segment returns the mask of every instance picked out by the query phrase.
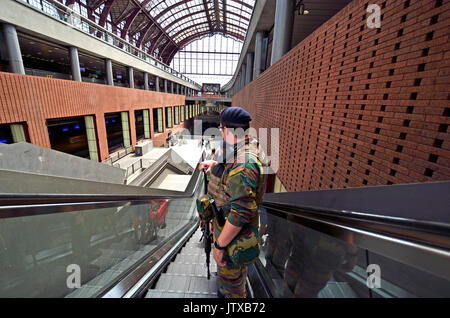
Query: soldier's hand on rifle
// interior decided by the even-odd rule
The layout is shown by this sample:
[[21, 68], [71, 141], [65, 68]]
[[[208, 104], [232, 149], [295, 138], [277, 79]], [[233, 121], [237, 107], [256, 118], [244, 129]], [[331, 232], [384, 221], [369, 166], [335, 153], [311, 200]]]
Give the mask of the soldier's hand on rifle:
[[223, 260], [224, 252], [226, 251], [222, 250], [218, 250], [218, 249], [214, 247], [213, 252], [213, 256], [218, 266], [222, 267], [226, 266], [226, 262]]
[[201, 162], [199, 165], [199, 170], [201, 171], [205, 168], [207, 168], [206, 173], [209, 173], [211, 170], [218, 162], [213, 160], [208, 160]]

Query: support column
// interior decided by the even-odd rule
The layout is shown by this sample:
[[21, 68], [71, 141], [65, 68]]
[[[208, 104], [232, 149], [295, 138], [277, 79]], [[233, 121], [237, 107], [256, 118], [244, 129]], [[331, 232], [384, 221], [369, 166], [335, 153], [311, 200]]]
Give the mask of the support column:
[[110, 59], [106, 59], [105, 62], [106, 75], [107, 85], [114, 86], [113, 77], [112, 62]]
[[171, 82], [171, 93], [174, 94], [174, 82]]
[[246, 72], [246, 85], [250, 83], [252, 80], [253, 71], [254, 57], [254, 53], [247, 53], [247, 57]]
[[82, 82], [80, 81], [82, 81], [80, 69], [79, 58], [78, 53], [78, 49], [75, 47], [69, 47], [70, 55], [70, 59], [72, 75], [74, 81]]
[[127, 75], [129, 84], [129, 88], [134, 88], [134, 75], [133, 68], [129, 66], [127, 66]]
[[282, 57], [290, 50], [293, 27], [294, 20], [295, 0], [276, 0], [276, 7], [274, 31], [272, 46], [271, 65], [277, 62]]
[[25, 72], [21, 53], [20, 46], [18, 39], [16, 28], [14, 25], [3, 23], [3, 31], [5, 39], [10, 68], [13, 73], [20, 74], [25, 74]]
[[128, 116], [128, 112], [121, 112], [122, 125], [123, 137], [124, 147], [128, 147], [131, 145], [130, 134], [129, 123]]
[[129, 114], [129, 125], [130, 141], [130, 145], [132, 146], [137, 144], [137, 137], [136, 126], [136, 122], [135, 111], [134, 111], [130, 109]]
[[180, 84], [177, 83], [176, 86], [176, 92], [179, 96], [180, 92]]
[[168, 93], [168, 84], [166, 79], [164, 79], [164, 92], [167, 93]]
[[97, 139], [98, 150], [99, 160], [101, 162], [107, 158], [109, 157], [108, 139], [107, 136], [105, 121], [105, 117], [104, 113], [100, 112], [96, 112], [94, 117], [95, 125], [97, 129], [96, 131]]
[[97, 146], [97, 139], [94, 120], [93, 116], [84, 116], [88, 145], [90, 160], [94, 161], [99, 162], [99, 158]]
[[161, 111], [162, 115], [162, 121], [163, 133], [167, 130], [166, 119], [166, 114], [165, 107], [162, 107]]
[[145, 90], [149, 90], [149, 84], [148, 73], [146, 72], [144, 72], [144, 88]]
[[253, 69], [253, 79], [255, 79], [260, 75], [261, 71], [262, 58], [263, 48], [263, 42], [264, 32], [260, 31], [256, 33], [255, 44], [254, 62]]
[[155, 90], [158, 92], [160, 92], [159, 77], [157, 76], [155, 76]]
[[262, 47], [261, 66], [261, 72], [265, 71], [266, 70], [268, 65], [271, 62], [268, 62], [269, 57], [268, 56], [269, 37], [267, 34], [267, 32], [264, 32], [264, 36], [262, 42]]
[[144, 109], [143, 111], [143, 115], [144, 131], [144, 138], [146, 139], [150, 139], [151, 137], [150, 128], [150, 124], [149, 111], [148, 109]]
[[155, 132], [155, 122], [153, 113], [153, 109], [150, 109], [149, 111], [150, 127], [150, 139], [153, 135], [154, 138]]
[[239, 81], [239, 89], [240, 91], [243, 87], [243, 80], [244, 76], [243, 71], [241, 66], [241, 71]]

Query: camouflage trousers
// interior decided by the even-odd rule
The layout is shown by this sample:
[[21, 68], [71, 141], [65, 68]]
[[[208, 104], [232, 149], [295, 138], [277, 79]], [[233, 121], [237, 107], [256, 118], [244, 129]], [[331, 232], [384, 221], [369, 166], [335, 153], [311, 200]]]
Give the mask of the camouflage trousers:
[[217, 266], [217, 273], [219, 277], [219, 286], [221, 287], [224, 294], [225, 298], [246, 298], [246, 287], [247, 267], [233, 264], [227, 260], [227, 265], [224, 267]]

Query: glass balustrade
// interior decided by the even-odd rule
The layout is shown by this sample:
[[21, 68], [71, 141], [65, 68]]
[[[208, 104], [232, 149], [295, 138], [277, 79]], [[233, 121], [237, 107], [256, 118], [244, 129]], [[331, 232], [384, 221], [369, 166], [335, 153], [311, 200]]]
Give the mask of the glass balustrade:
[[120, 202], [116, 202], [113, 207], [98, 207], [87, 210], [78, 210], [73, 204], [64, 204], [60, 213], [45, 214], [45, 206], [39, 207], [39, 215], [5, 218], [0, 219], [0, 297], [94, 297], [99, 296], [114, 285], [144, 260], [155, 252], [169, 239], [195, 221], [197, 217], [195, 199], [204, 192], [204, 184], [200, 181], [193, 197], [180, 199]]
[[[350, 230], [341, 230], [331, 227], [324, 227], [325, 233], [312, 228], [306, 224], [299, 224], [292, 215], [285, 218], [272, 214], [270, 209], [262, 209], [261, 221], [262, 251], [260, 255], [260, 261], [275, 292], [274, 297], [327, 298], [341, 298], [398, 297], [402, 298], [417, 297], [450, 297], [450, 278], [417, 268], [417, 258], [407, 243], [401, 251], [403, 262], [396, 260], [396, 255], [390, 251], [383, 253], [381, 248], [374, 251], [361, 245], [367, 238], [363, 239]], [[410, 261], [403, 261], [406, 257]]]
[[14, 1], [27, 3], [34, 8], [43, 12], [51, 17], [65, 22], [77, 29], [112, 45], [128, 53], [132, 54], [138, 58], [151, 64], [162, 70], [194, 85], [200, 88], [200, 85], [182, 75], [163, 63], [157, 62], [155, 58], [110, 32], [93, 22], [77, 13], [68, 7], [56, 1], [46, 1], [44, 0], [40, 2], [32, 0], [16, 0]]

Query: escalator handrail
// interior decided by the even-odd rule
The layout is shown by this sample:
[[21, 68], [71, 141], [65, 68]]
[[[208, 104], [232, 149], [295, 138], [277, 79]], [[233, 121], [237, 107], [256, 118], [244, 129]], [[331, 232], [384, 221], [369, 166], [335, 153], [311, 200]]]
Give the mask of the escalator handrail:
[[167, 239], [152, 253], [139, 262], [139, 264], [130, 271], [122, 278], [109, 288], [105, 290], [98, 296], [104, 298], [141, 298], [146, 291], [157, 279], [163, 270], [167, 266], [197, 228], [199, 224], [199, 220], [197, 217], [177, 232], [173, 234]]
[[261, 206], [272, 211], [276, 210], [278, 215], [291, 216], [303, 216], [308, 215], [329, 220], [335, 220], [344, 221], [358, 227], [363, 224], [376, 224], [386, 230], [387, 227], [399, 229], [398, 228], [407, 229], [416, 232], [421, 232], [445, 236], [450, 238], [450, 223], [444, 223], [429, 221], [419, 220], [411, 218], [402, 218], [354, 211], [315, 207], [298, 204], [289, 204], [276, 202], [264, 201]]
[[[196, 168], [185, 192], [145, 188], [141, 187], [90, 181], [59, 177], [34, 174], [12, 171], [1, 171], [2, 173], [9, 174], [12, 178], [16, 175], [25, 176], [37, 179], [37, 185], [44, 183], [44, 187], [51, 183], [56, 183], [51, 186], [56, 189], [60, 184], [64, 188], [64, 182], [69, 182], [75, 184], [77, 188], [82, 188], [87, 192], [94, 189], [98, 193], [56, 193], [36, 193], [0, 193], [0, 219], [24, 216], [32, 216], [40, 214], [49, 214], [123, 206], [127, 202], [134, 204], [148, 203], [149, 200], [189, 199], [194, 196], [204, 175]], [[100, 194], [100, 190], [104, 190]]]
[[450, 276], [450, 236], [449, 225], [444, 223], [428, 222], [413, 220], [401, 220], [390, 217], [353, 212], [294, 205], [264, 201], [261, 206], [266, 208], [267, 213], [300, 225], [340, 240], [347, 234], [352, 233], [352, 243], [361, 248], [366, 249], [448, 280]]

